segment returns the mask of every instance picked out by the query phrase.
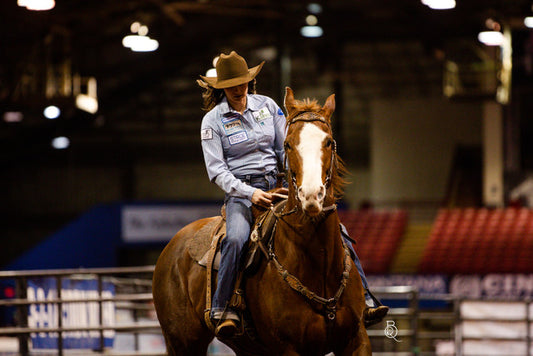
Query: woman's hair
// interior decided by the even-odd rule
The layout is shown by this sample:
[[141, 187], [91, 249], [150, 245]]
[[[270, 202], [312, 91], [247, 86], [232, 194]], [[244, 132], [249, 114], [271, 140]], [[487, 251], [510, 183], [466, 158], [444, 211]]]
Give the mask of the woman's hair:
[[[201, 79], [197, 80], [197, 84], [203, 89], [202, 96], [203, 101], [202, 110], [209, 111], [215, 107], [225, 96], [224, 89], [216, 89], [212, 87], [206, 82]], [[256, 94], [256, 80], [255, 78], [248, 83], [248, 92], [251, 94]]]

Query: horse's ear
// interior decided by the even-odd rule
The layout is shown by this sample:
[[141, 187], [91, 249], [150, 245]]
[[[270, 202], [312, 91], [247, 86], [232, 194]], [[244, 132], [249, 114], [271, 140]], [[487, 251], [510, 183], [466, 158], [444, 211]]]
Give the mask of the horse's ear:
[[330, 120], [333, 113], [335, 109], [335, 94], [331, 94], [327, 99], [324, 105], [320, 111], [324, 117], [328, 120]]
[[286, 91], [284, 101], [284, 105], [287, 111], [288, 116], [291, 116], [292, 113], [295, 109], [295, 101], [293, 92], [291, 88], [290, 87], [286, 87]]

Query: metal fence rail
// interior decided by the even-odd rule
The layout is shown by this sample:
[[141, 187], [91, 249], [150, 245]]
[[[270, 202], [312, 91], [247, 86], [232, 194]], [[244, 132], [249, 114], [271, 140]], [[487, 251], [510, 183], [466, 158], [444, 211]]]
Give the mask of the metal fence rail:
[[[87, 332], [99, 332], [100, 347], [92, 351], [112, 355], [104, 346], [104, 331], [111, 330], [117, 332], [133, 332], [135, 336], [135, 349], [138, 350], [138, 332], [161, 334], [159, 322], [134, 322], [116, 325], [103, 325], [103, 303], [114, 303], [115, 308], [131, 309], [135, 315], [137, 310], [153, 310], [153, 305], [145, 305], [152, 302], [151, 285], [152, 276], [155, 266], [142, 266], [140, 267], [104, 268], [48, 270], [14, 271], [0, 271], [0, 280], [10, 280], [15, 282], [16, 298], [0, 300], [0, 308], [12, 307], [16, 308], [15, 320], [17, 326], [10, 326], [0, 327], [0, 336], [17, 336], [19, 347], [18, 353], [23, 355], [38, 354], [43, 354], [43, 352], [30, 351], [29, 342], [31, 333], [57, 333], [57, 354], [61, 356], [66, 352], [63, 343], [65, 333], [82, 331]], [[62, 312], [58, 312], [56, 322], [57, 326], [33, 327], [28, 326], [28, 307], [32, 305], [52, 305], [57, 306], [57, 310], [62, 311], [64, 306], [73, 303], [98, 303], [98, 325], [84, 326], [62, 326]], [[62, 295], [62, 280], [68, 278], [88, 277], [96, 278], [98, 297], [80, 298], [67, 298]], [[42, 277], [55, 278], [57, 287], [56, 291], [57, 297], [44, 300], [29, 300], [27, 293], [29, 280]], [[128, 290], [112, 297], [103, 295], [103, 280], [111, 279], [117, 289]], [[162, 353], [145, 353], [135, 352], [134, 355], [153, 355]], [[77, 353], [69, 350], [68, 354]], [[122, 351], [119, 355], [125, 355]]]
[[[123, 310], [136, 316], [148, 313], [155, 313], [152, 301], [151, 282], [154, 266], [137, 267], [24, 271], [0, 271], [0, 281], [10, 280], [16, 287], [16, 296], [10, 299], [0, 299], [0, 308], [14, 308], [16, 312], [16, 325], [0, 327], [0, 335], [18, 339], [18, 354], [27, 355], [57, 354], [61, 356], [65, 354], [74, 355], [85, 352], [64, 348], [63, 337], [73, 332], [96, 332], [99, 336], [99, 347], [89, 351], [91, 354], [122, 355], [164, 355], [164, 353], [151, 350], [139, 350], [139, 334], [161, 335], [160, 325], [155, 318], [142, 321], [135, 317], [131, 322], [116, 323], [112, 325], [104, 325], [103, 310], [104, 303], [113, 303], [115, 311]], [[505, 337], [501, 340], [523, 342], [524, 355], [531, 356], [531, 326], [533, 314], [530, 301], [524, 301], [526, 313], [521, 317], [491, 319], [479, 317], [473, 318], [461, 314], [461, 306], [466, 300], [447, 295], [421, 296], [416, 288], [405, 286], [373, 288], [373, 292], [382, 300], [395, 301], [403, 306], [392, 307], [385, 321], [368, 329], [368, 334], [371, 339], [375, 356], [402, 355], [436, 356], [435, 341], [449, 342], [454, 356], [473, 355], [465, 352], [465, 343], [477, 339], [488, 339], [497, 341], [499, 337], [471, 337], [462, 333], [464, 323], [470, 321], [495, 321], [525, 323], [527, 332], [516, 337]], [[96, 303], [98, 307], [98, 325], [62, 325], [61, 312], [57, 313], [56, 325], [33, 327], [28, 324], [29, 306], [55, 305], [60, 311], [70, 303]], [[86, 298], [70, 298], [61, 294], [62, 280], [68, 278], [86, 278], [90, 276], [98, 281], [97, 295]], [[42, 300], [29, 300], [27, 293], [29, 280], [45, 277], [56, 279], [57, 296]], [[118, 352], [104, 346], [104, 334], [107, 330], [117, 333], [131, 333], [134, 337], [134, 352]], [[33, 350], [30, 346], [30, 336], [35, 333], [57, 333], [57, 348], [49, 351]], [[113, 296], [103, 294], [104, 281], [112, 281], [116, 292]], [[421, 308], [421, 303], [434, 300], [442, 305], [437, 308]]]

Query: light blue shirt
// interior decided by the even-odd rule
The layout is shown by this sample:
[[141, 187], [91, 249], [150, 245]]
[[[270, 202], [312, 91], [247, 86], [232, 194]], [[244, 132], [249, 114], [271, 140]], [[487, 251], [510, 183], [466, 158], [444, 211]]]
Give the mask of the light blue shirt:
[[204, 159], [209, 179], [217, 184], [227, 195], [251, 199], [255, 188], [244, 183], [235, 177], [250, 175], [262, 175], [276, 169], [279, 162], [283, 162], [284, 154], [283, 146], [286, 133], [286, 120], [283, 112], [277, 104], [270, 98], [262, 95], [247, 94], [247, 106], [243, 115], [232, 109], [225, 98], [204, 116], [201, 126], [201, 141]]

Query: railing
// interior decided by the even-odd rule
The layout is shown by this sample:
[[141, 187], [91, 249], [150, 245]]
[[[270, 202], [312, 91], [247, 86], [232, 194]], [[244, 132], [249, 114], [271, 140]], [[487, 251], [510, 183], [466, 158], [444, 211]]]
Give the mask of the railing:
[[[139, 267], [0, 272], [0, 282], [8, 280], [16, 285], [16, 298], [0, 300], [0, 310], [13, 307], [16, 311], [16, 325], [0, 327], [0, 336], [16, 338], [19, 347], [12, 353], [24, 355], [64, 354], [149, 355], [164, 355], [164, 343], [155, 349], [140, 348], [140, 336], [154, 335], [162, 340], [160, 326], [156, 319], [152, 301], [151, 282], [154, 266]], [[464, 312], [470, 307], [465, 303], [488, 302], [459, 299], [448, 295], [421, 296], [415, 288], [407, 286], [373, 288], [373, 292], [381, 299], [390, 303], [393, 307], [384, 321], [368, 329], [375, 356], [434, 355], [474, 355], [464, 344], [472, 340], [497, 340], [503, 338], [494, 335], [482, 336], [463, 332], [470, 321], [480, 322], [487, 321], [493, 322], [514, 323], [517, 327], [504, 337], [504, 341], [523, 342], [521, 355], [531, 355], [531, 319], [533, 311], [529, 301], [503, 302], [510, 312], [486, 316]], [[66, 310], [69, 303], [74, 303], [97, 306], [97, 322], [90, 325], [63, 325], [62, 312], [55, 315], [55, 324], [37, 326], [29, 324], [29, 309], [38, 306], [54, 306], [60, 311]], [[63, 295], [62, 280], [88, 277], [96, 279], [97, 283], [96, 295], [80, 298]], [[67, 336], [75, 332], [96, 333], [99, 339], [98, 346], [88, 350], [81, 351], [65, 348], [64, 342]], [[28, 282], [43, 277], [55, 279], [55, 295], [44, 299], [28, 298]], [[57, 348], [45, 350], [32, 349], [31, 338], [37, 333], [55, 333], [57, 337]], [[127, 335], [133, 346], [128, 352], [105, 346], [105, 332], [115, 332], [115, 345], [119, 334]], [[117, 321], [110, 324], [105, 322], [106, 303], [112, 303], [115, 312], [125, 311], [133, 318], [125, 322]], [[114, 295], [105, 294], [104, 284], [111, 281], [116, 291]], [[436, 341], [447, 346], [447, 352], [438, 352]], [[213, 347], [208, 354], [216, 355]], [[3, 356], [8, 354], [0, 346]], [[152, 318], [142, 318], [148, 313]], [[427, 307], [427, 303], [433, 303], [433, 307]], [[500, 305], [492, 308], [498, 310]]]
[[[384, 356], [393, 355], [397, 356], [412, 355], [436, 355], [434, 344], [435, 340], [454, 340], [453, 327], [455, 316], [453, 305], [454, 299], [449, 295], [421, 296], [416, 288], [409, 286], [396, 286], [394, 287], [378, 287], [372, 288], [373, 293], [380, 299], [390, 301], [394, 304], [405, 304], [405, 306], [391, 308], [384, 321], [368, 329], [367, 332], [372, 342], [374, 356]], [[438, 328], [429, 328], [423, 325], [432, 320], [438, 320], [442, 325]], [[419, 305], [425, 302], [433, 302], [441, 304], [435, 308], [423, 308]]]
[[[29, 355], [33, 353], [30, 349], [30, 335], [38, 333], [57, 333], [57, 354], [61, 356], [66, 352], [64, 345], [64, 336], [69, 333], [78, 332], [97, 332], [99, 336], [99, 346], [92, 352], [104, 352], [108, 355], [113, 354], [104, 348], [104, 333], [108, 331], [133, 333], [135, 355], [162, 355], [166, 353], [140, 352], [138, 338], [141, 331], [145, 333], [161, 333], [159, 323], [155, 321], [136, 321], [139, 311], [153, 311], [151, 288], [151, 282], [154, 266], [138, 267], [52, 270], [24, 271], [8, 271], [0, 272], [0, 280], [14, 281], [16, 294], [15, 298], [0, 300], [0, 308], [16, 308], [15, 316], [16, 326], [0, 327], [0, 335], [18, 337], [18, 354]], [[81, 325], [77, 326], [63, 325], [63, 312], [67, 305], [74, 303], [97, 306], [98, 319], [96, 325]], [[63, 291], [62, 282], [68, 277], [73, 279], [92, 277], [96, 279], [97, 285], [96, 296], [87, 298], [70, 298], [61, 295]], [[55, 296], [50, 298], [35, 300], [29, 300], [27, 293], [29, 280], [44, 277], [55, 279]], [[31, 306], [46, 306], [48, 310], [53, 307], [58, 309], [55, 322], [50, 326], [31, 326], [28, 322], [29, 314], [27, 309]], [[133, 316], [134, 322], [106, 324], [104, 320], [104, 307], [108, 303], [112, 303], [115, 309], [129, 310]], [[113, 296], [105, 295], [103, 287], [105, 281], [111, 281], [117, 293]], [[126, 354], [121, 351], [120, 355]]]

